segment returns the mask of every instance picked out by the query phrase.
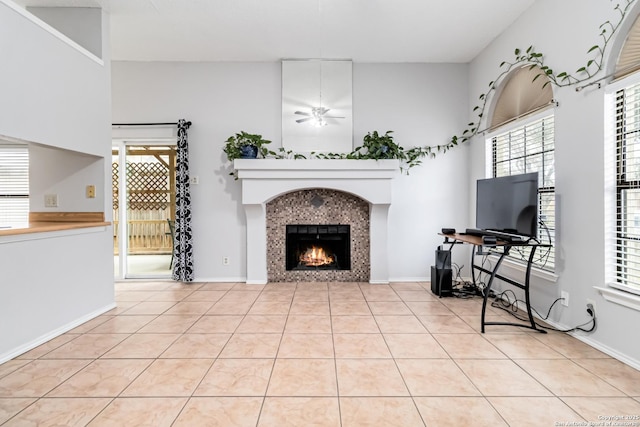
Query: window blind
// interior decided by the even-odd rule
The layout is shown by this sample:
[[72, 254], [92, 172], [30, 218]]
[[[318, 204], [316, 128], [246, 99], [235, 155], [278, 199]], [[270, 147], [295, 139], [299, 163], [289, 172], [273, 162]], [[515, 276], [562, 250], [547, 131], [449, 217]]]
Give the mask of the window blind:
[[615, 248], [609, 248], [608, 255], [609, 261], [613, 263], [613, 269], [609, 269], [611, 277], [606, 278], [611, 282], [640, 291], [640, 84], [634, 84], [616, 92], [615, 101], [615, 147], [610, 147], [615, 153], [615, 168], [609, 168], [615, 170], [615, 214], [613, 232], [616, 238], [607, 240], [615, 244]]
[[[539, 177], [538, 192], [538, 240], [542, 243], [555, 244], [555, 176], [554, 153], [555, 149], [554, 138], [554, 115], [549, 115], [531, 121], [503, 133], [497, 134], [492, 138], [492, 159], [493, 177], [498, 177], [533, 172], [538, 172]], [[555, 250], [553, 246], [548, 250], [538, 249], [534, 262], [537, 267], [553, 271], [555, 266]], [[528, 258], [529, 254], [528, 250], [517, 250], [512, 256], [524, 260]]]
[[29, 207], [29, 162], [28, 147], [21, 145], [0, 145], [0, 225], [11, 225], [19, 223], [24, 223], [28, 221]]

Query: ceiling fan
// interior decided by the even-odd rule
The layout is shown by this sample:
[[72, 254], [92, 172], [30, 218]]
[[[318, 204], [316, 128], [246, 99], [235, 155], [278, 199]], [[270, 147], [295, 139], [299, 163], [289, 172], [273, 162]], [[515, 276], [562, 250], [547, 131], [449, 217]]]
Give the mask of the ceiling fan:
[[312, 107], [310, 112], [299, 111], [295, 111], [294, 114], [298, 115], [307, 116], [296, 120], [297, 123], [302, 123], [310, 120], [314, 120], [314, 124], [318, 126], [323, 126], [327, 124], [325, 120], [327, 118], [344, 119], [344, 116], [329, 116], [325, 114], [331, 110], [323, 107]]

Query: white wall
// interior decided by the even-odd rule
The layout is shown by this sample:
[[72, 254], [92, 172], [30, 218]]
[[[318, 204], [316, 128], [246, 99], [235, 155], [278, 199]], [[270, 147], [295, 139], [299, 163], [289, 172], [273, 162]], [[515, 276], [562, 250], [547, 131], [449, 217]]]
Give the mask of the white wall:
[[[563, 326], [574, 326], [587, 321], [586, 299], [595, 300], [599, 326], [593, 334], [577, 333], [581, 338], [617, 357], [640, 367], [640, 342], [630, 336], [633, 327], [640, 322], [640, 312], [605, 301], [593, 287], [604, 285], [604, 89], [590, 88], [578, 93], [572, 88], [554, 88], [554, 97], [560, 104], [555, 110], [555, 156], [557, 207], [556, 273], [559, 277], [555, 284], [537, 278], [532, 285], [533, 306], [544, 314], [562, 290], [570, 293], [569, 306], [553, 311], [553, 320]], [[515, 48], [525, 49], [532, 44], [538, 52], [544, 53], [547, 64], [557, 72], [563, 71], [572, 72], [585, 64], [591, 57], [585, 52], [599, 42], [600, 25], [606, 21], [618, 22], [619, 13], [613, 9], [616, 3], [602, 0], [567, 0], [560, 2], [549, 0], [538, 0], [511, 28], [499, 37], [472, 62], [470, 70], [470, 99], [475, 100], [500, 73], [499, 64], [505, 60], [512, 60]], [[471, 174], [470, 184], [484, 176], [484, 139], [477, 136], [470, 146], [469, 159]], [[639, 10], [636, 4], [627, 19], [633, 22]]]
[[[281, 79], [279, 63], [165, 63], [113, 62], [112, 67], [113, 123], [169, 122], [184, 118], [193, 122], [189, 132], [191, 174], [199, 176], [200, 184], [192, 186], [195, 274], [197, 280], [243, 280], [246, 274], [245, 219], [240, 199], [240, 182], [228, 176], [230, 169], [222, 152], [224, 141], [239, 130], [261, 134], [279, 147], [281, 139]], [[394, 130], [395, 141], [408, 148], [420, 144], [443, 144], [466, 122], [467, 88], [467, 65], [389, 64], [357, 64], [353, 66], [354, 141], [358, 146], [366, 132]], [[443, 227], [466, 227], [468, 193], [465, 148], [461, 147], [434, 160], [425, 160], [424, 166], [413, 169], [409, 176], [399, 177], [394, 184], [394, 197], [390, 212], [390, 227], [393, 234], [390, 240], [390, 275], [394, 280], [413, 279], [426, 280], [434, 260], [434, 250], [441, 240], [436, 233]], [[222, 256], [230, 257], [230, 265], [222, 266]]]
[[[111, 218], [111, 192], [104, 192], [105, 182], [111, 183], [110, 168], [111, 147], [110, 132], [110, 74], [109, 57], [103, 63], [92, 55], [65, 42], [65, 38], [6, 0], [0, 0], [0, 51], [3, 57], [0, 72], [0, 91], [3, 101], [0, 105], [0, 135], [40, 145], [34, 148], [34, 163], [30, 167], [30, 178], [34, 185], [34, 206], [41, 202], [42, 193], [52, 187], [61, 194], [64, 211], [104, 211], [107, 218]], [[2, 262], [2, 278], [0, 291], [0, 363], [49, 339], [114, 306], [112, 227], [98, 227], [79, 231], [38, 233], [15, 236], [0, 236], [0, 258]], [[84, 200], [76, 193], [90, 183], [98, 185], [98, 199]], [[108, 52], [108, 15], [102, 14], [103, 52]]]

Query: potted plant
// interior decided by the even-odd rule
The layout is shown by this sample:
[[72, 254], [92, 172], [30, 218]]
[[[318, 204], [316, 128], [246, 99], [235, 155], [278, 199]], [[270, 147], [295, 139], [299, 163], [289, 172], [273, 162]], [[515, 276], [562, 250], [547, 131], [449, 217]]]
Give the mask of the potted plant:
[[[367, 133], [363, 138], [363, 145], [355, 149], [354, 152], [358, 154], [354, 157], [365, 159], [404, 159], [405, 157], [404, 149], [393, 141], [392, 131], [388, 131], [384, 134], [380, 134], [376, 131]], [[366, 153], [362, 153], [361, 149], [366, 149]]]
[[227, 139], [223, 150], [227, 156], [228, 160], [231, 161], [241, 158], [256, 158], [259, 156], [264, 158], [271, 152], [264, 146], [272, 142], [263, 138], [262, 135], [248, 133], [244, 131], [239, 132]]

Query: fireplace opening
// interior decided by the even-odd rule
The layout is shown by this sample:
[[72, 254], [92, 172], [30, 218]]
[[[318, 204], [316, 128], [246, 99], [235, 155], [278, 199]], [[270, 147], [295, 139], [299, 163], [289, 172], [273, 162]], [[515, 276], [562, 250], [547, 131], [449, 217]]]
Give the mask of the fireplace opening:
[[286, 270], [351, 270], [350, 247], [350, 225], [286, 225]]

